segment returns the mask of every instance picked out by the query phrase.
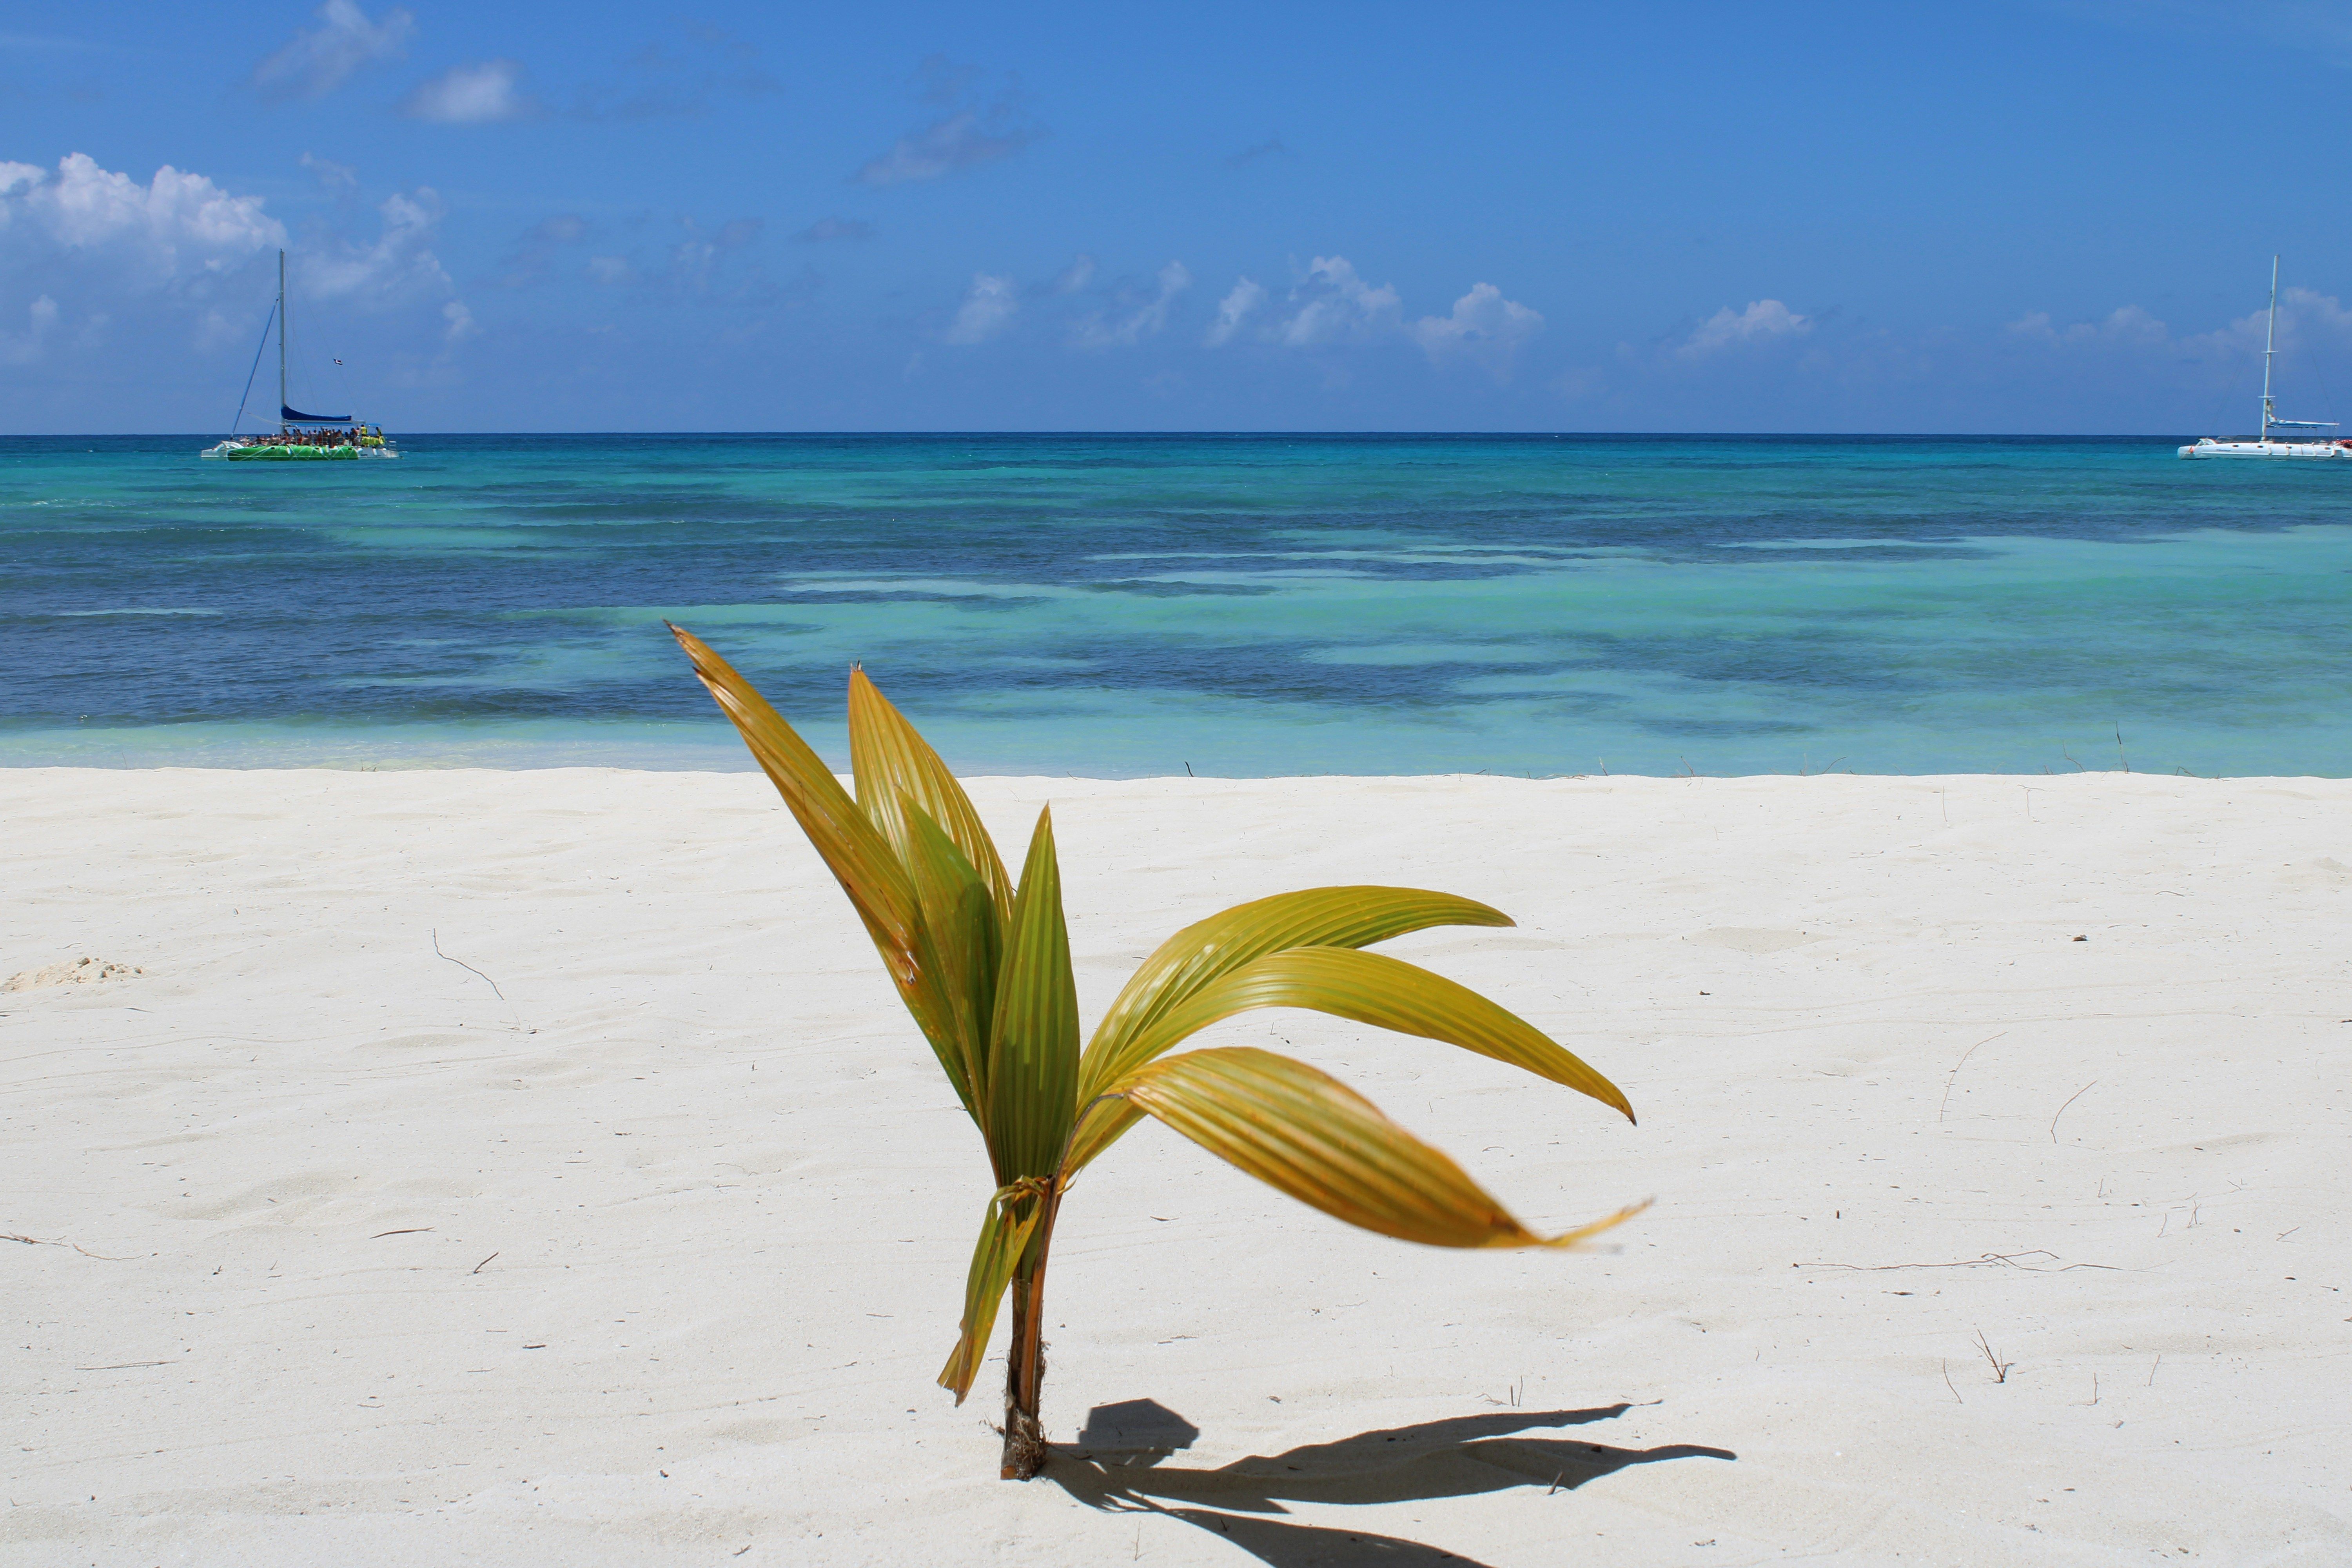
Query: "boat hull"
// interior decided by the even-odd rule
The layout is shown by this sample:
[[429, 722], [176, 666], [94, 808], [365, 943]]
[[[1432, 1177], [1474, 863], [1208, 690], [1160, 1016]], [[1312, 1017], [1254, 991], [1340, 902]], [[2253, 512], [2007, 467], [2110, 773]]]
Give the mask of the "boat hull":
[[389, 447], [354, 447], [350, 446], [320, 447], [263, 445], [234, 446], [224, 442], [201, 453], [205, 458], [237, 461], [303, 462], [346, 461], [398, 458], [398, 451]]
[[2339, 441], [2310, 442], [2259, 441], [2218, 441], [2208, 439], [2179, 447], [2178, 456], [2185, 459], [2226, 458], [2263, 458], [2316, 460], [2352, 460], [2352, 446]]

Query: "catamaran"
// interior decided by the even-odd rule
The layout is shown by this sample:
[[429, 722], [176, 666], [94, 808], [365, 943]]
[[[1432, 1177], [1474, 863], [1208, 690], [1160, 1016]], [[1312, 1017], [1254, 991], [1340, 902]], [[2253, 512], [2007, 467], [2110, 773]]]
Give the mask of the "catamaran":
[[2352, 459], [2352, 440], [2336, 439], [2330, 434], [2338, 427], [2338, 421], [2284, 420], [2275, 417], [2272, 388], [2272, 370], [2275, 349], [2275, 324], [2279, 258], [2274, 255], [2265, 347], [2260, 434], [2253, 437], [2204, 438], [2177, 449], [2181, 458], [2322, 458]]
[[267, 321], [232, 429], [241, 423], [260, 355], [267, 347], [271, 320], [276, 323], [278, 347], [279, 424], [276, 434], [254, 436], [232, 435], [200, 454], [205, 459], [307, 461], [396, 458], [399, 451], [379, 428], [347, 416], [320, 416], [296, 411], [288, 401], [286, 252], [278, 251], [279, 287], [270, 320]]

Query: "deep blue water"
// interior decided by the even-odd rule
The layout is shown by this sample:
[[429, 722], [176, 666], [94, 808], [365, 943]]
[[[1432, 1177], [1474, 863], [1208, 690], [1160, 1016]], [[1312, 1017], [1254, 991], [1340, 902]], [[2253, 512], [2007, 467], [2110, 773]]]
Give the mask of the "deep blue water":
[[414, 436], [398, 461], [298, 468], [198, 462], [196, 437], [0, 438], [0, 763], [742, 765], [741, 753], [660, 626], [667, 616], [709, 639], [838, 759], [843, 676], [858, 659], [963, 770], [1104, 774], [1496, 772], [2069, 771], [2074, 765], [2220, 773], [2352, 773], [2352, 464], [2182, 463], [2169, 440], [1817, 437]]

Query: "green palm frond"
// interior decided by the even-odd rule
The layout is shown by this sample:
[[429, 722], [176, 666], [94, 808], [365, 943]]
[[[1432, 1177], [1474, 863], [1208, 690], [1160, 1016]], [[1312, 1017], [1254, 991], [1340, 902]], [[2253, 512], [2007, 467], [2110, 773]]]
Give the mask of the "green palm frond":
[[996, 993], [992, 1046], [987, 1072], [988, 1142], [1001, 1183], [1051, 1176], [1075, 1117], [1078, 1051], [1076, 1000], [1049, 811], [1041, 812], [1016, 895]]

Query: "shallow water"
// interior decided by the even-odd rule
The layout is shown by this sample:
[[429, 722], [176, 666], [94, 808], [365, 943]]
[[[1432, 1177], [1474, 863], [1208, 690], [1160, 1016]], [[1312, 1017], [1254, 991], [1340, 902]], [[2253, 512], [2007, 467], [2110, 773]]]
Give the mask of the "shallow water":
[[2352, 465], [2181, 463], [2164, 439], [1240, 437], [418, 437], [399, 461], [315, 468], [199, 463], [194, 437], [0, 439], [0, 764], [745, 766], [744, 757], [660, 626], [667, 616], [712, 641], [837, 761], [844, 670], [858, 658], [961, 770], [1090, 774], [1504, 772], [2036, 772], [2083, 767], [2235, 773], [2352, 773]]

